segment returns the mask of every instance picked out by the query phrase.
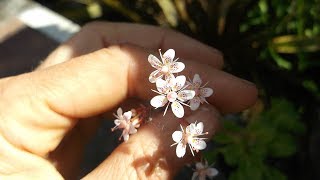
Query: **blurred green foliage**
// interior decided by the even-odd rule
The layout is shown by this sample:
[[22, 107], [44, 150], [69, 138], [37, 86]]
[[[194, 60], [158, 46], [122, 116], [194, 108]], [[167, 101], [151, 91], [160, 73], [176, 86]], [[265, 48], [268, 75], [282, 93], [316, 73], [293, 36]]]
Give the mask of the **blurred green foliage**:
[[[218, 144], [218, 147], [206, 154], [206, 156], [209, 161], [213, 161], [217, 159], [217, 155], [222, 154], [227, 165], [235, 168], [230, 175], [230, 180], [247, 179], [262, 179], [267, 180], [286, 179], [286, 176], [272, 166], [274, 165], [266, 160], [277, 158], [285, 158], [290, 156], [297, 152], [297, 137], [305, 132], [304, 124], [300, 120], [300, 115], [291, 103], [283, 99], [272, 99], [270, 107], [262, 111], [257, 113], [257, 109], [255, 108], [251, 109], [244, 113], [241, 117], [243, 123], [239, 124], [231, 120], [225, 120], [223, 126], [223, 130], [216, 134], [213, 140]], [[259, 103], [255, 106], [262, 106]]]
[[239, 76], [252, 81], [258, 85], [260, 92], [260, 104], [247, 111], [247, 115], [236, 116], [242, 120], [226, 120], [222, 131], [213, 138], [218, 147], [209, 154], [211, 158], [216, 158], [226, 176], [232, 179], [320, 179], [318, 168], [320, 159], [316, 152], [320, 150], [314, 138], [319, 136], [320, 124], [320, 60], [320, 0], [178, 0], [59, 0], [55, 1], [43, 0], [36, 0], [81, 25], [93, 20], [121, 21], [153, 24], [175, 29], [199, 40], [222, 51], [225, 57], [225, 70]]

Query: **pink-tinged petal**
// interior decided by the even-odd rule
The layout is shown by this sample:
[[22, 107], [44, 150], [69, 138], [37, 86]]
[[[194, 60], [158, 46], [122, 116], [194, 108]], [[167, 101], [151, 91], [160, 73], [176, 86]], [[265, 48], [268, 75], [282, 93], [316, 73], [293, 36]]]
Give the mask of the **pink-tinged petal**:
[[129, 132], [129, 134], [135, 134], [137, 131], [137, 129], [133, 126], [131, 126]]
[[116, 119], [115, 121], [114, 119], [114, 124], [117, 126], [119, 126], [121, 122], [121, 120]]
[[188, 127], [187, 125], [186, 131], [191, 134], [196, 134], [196, 128], [195, 123], [191, 123]]
[[186, 77], [182, 75], [178, 76], [175, 78], [175, 83], [172, 87], [172, 90], [177, 91], [181, 89], [185, 84], [186, 80]]
[[132, 112], [130, 111], [126, 112], [123, 114], [124, 119], [128, 121], [130, 120], [132, 116]]
[[196, 169], [199, 170], [206, 168], [205, 167], [201, 162], [197, 162], [195, 165]]
[[213, 93], [213, 89], [209, 88], [201, 88], [200, 91], [200, 95], [203, 97], [208, 97], [212, 95]]
[[194, 172], [191, 180], [197, 180], [199, 175], [198, 172]]
[[157, 89], [160, 93], [167, 94], [170, 89], [170, 87], [168, 87], [168, 82], [162, 79], [158, 79], [156, 82], [156, 85]]
[[218, 171], [216, 168], [208, 168], [206, 171], [206, 175], [211, 178], [212, 177], [217, 176], [219, 172]]
[[148, 60], [152, 67], [153, 67], [157, 69], [161, 69], [162, 65], [163, 66], [160, 60], [155, 56], [151, 54], [148, 56]]
[[171, 62], [172, 62], [175, 56], [175, 51], [172, 49], [168, 49], [162, 56], [163, 60], [162, 58], [163, 64], [165, 64]]
[[201, 78], [200, 78], [199, 74], [195, 74], [193, 79], [193, 83], [196, 88], [199, 88], [201, 86], [202, 82]]
[[172, 135], [172, 139], [177, 143], [181, 141], [183, 136], [183, 133], [180, 131], [175, 131]]
[[123, 113], [122, 108], [119, 107], [117, 110], [117, 116], [120, 117], [121, 117]]
[[[167, 73], [167, 74], [165, 74], [165, 81], [167, 81], [169, 83], [169, 85], [171, 85], [170, 81], [171, 82], [171, 79], [175, 78], [174, 75], [172, 73]], [[173, 82], [172, 83], [173, 83]], [[171, 87], [171, 86], [170, 86]]]
[[149, 82], [154, 83], [155, 83], [157, 79], [161, 78], [163, 75], [163, 73], [161, 71], [157, 70], [156, 70], [152, 72], [149, 77]]
[[180, 91], [178, 94], [178, 98], [180, 101], [184, 102], [191, 99], [195, 96], [195, 91], [191, 90], [182, 90], [184, 91]]
[[150, 102], [151, 105], [156, 108], [163, 107], [168, 101], [166, 97], [167, 96], [162, 95], [158, 95], [158, 96], [153, 97]]
[[178, 158], [182, 158], [185, 154], [186, 152], [186, 146], [182, 144], [184, 143], [178, 143], [177, 147], [176, 148], [176, 154]]
[[171, 64], [170, 69], [171, 73], [178, 73], [184, 70], [185, 66], [185, 64], [181, 62], [175, 62]]
[[184, 109], [183, 107], [179, 102], [175, 101], [171, 104], [172, 113], [173, 112], [176, 117], [181, 118], [184, 116]]
[[193, 139], [192, 142], [188, 143], [192, 145], [191, 146], [198, 150], [202, 150], [206, 148], [206, 146], [207, 146], [205, 141], [200, 139]]
[[201, 122], [199, 122], [196, 126], [196, 132], [197, 134], [201, 134], [203, 132], [204, 124]]
[[194, 111], [198, 109], [200, 105], [200, 98], [198, 97], [194, 97], [194, 98], [190, 100], [190, 109]]
[[169, 79], [165, 79], [168, 81], [168, 84], [171, 88], [175, 86], [177, 81], [176, 78], [176, 77], [169, 75], [170, 76]]
[[130, 134], [127, 133], [123, 134], [123, 137], [124, 141], [128, 141], [129, 139], [129, 135]]

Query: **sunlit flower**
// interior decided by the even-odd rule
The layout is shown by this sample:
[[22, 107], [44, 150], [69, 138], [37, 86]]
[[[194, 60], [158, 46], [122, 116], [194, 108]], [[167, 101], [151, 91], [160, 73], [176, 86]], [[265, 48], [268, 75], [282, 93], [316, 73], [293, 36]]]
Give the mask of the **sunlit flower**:
[[195, 122], [186, 127], [185, 132], [182, 126], [180, 124], [181, 130], [182, 131], [175, 131], [172, 135], [172, 139], [176, 142], [170, 146], [173, 146], [177, 144], [176, 150], [176, 154], [178, 158], [181, 158], [185, 155], [186, 151], [186, 146], [188, 145], [194, 157], [194, 151], [199, 152], [197, 151], [202, 150], [206, 148], [206, 142], [203, 140], [207, 138], [199, 138], [199, 136], [204, 135], [209, 133], [207, 132], [203, 133], [203, 123], [201, 122], [197, 123]]
[[198, 161], [195, 165], [196, 168], [194, 174], [193, 172], [192, 180], [206, 180], [206, 176], [207, 177], [211, 179], [217, 175], [219, 173], [217, 169], [215, 168], [209, 167], [207, 161], [204, 162], [206, 163], [199, 162]]
[[174, 77], [174, 76], [168, 80], [158, 79], [156, 82], [156, 86], [158, 91], [152, 90], [155, 92], [159, 94], [151, 99], [150, 103], [153, 107], [157, 108], [165, 106], [167, 104], [164, 114], [165, 115], [169, 105], [171, 102], [171, 108], [173, 112], [176, 117], [181, 118], [184, 116], [184, 109], [182, 105], [181, 104], [188, 106], [190, 106], [184, 103], [184, 102], [193, 98], [195, 94], [196, 93], [192, 90], [184, 90], [185, 86], [186, 78], [185, 76], [180, 76]]
[[122, 129], [122, 134], [119, 138], [120, 141], [123, 136], [124, 141], [128, 141], [130, 133], [131, 134], [133, 134], [137, 132], [137, 130], [136, 128], [140, 125], [137, 121], [133, 122], [131, 121], [132, 113], [131, 111], [128, 111], [124, 113], [123, 112], [121, 108], [118, 108], [117, 112], [117, 116], [115, 113], [114, 115], [117, 119], [114, 120], [115, 125], [116, 125], [115, 127], [111, 129], [113, 131], [117, 129]]
[[212, 95], [213, 94], [213, 90], [210, 88], [206, 88], [207, 83], [202, 86], [201, 87], [202, 81], [199, 75], [199, 74], [195, 74], [192, 82], [187, 82], [188, 86], [188, 89], [194, 90], [195, 92], [195, 96], [194, 98], [190, 100], [190, 109], [193, 110], [197, 110], [199, 107], [201, 102], [202, 105], [204, 102], [208, 104], [210, 104], [206, 101], [205, 97], [206, 98]]
[[175, 52], [173, 49], [168, 49], [162, 56], [161, 50], [159, 50], [161, 61], [155, 56], [151, 54], [148, 56], [148, 60], [152, 67], [156, 68], [156, 70], [151, 73], [149, 77], [149, 81], [152, 83], [155, 83], [156, 81], [164, 76], [165, 76], [165, 79], [167, 79], [171, 78], [173, 73], [178, 73], [182, 71], [185, 67], [184, 63], [180, 62], [175, 62], [179, 59], [178, 58], [174, 60]]

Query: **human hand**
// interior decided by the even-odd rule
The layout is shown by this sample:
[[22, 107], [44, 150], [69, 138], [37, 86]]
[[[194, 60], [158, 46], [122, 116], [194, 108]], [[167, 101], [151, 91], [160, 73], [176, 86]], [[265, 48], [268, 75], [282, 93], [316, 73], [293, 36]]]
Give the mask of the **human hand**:
[[[0, 80], [0, 178], [60, 179], [62, 178], [75, 179], [78, 167], [84, 145], [99, 125], [99, 121], [94, 119], [100, 114], [108, 112], [130, 97], [135, 97], [141, 100], [149, 100], [154, 95], [150, 90], [154, 86], [148, 82], [148, 76], [153, 71], [147, 60], [148, 55], [155, 52], [159, 49], [173, 48], [186, 65], [186, 74], [199, 73], [209, 84], [214, 90], [214, 95], [207, 100], [221, 112], [237, 112], [250, 106], [256, 99], [257, 91], [254, 85], [220, 70], [224, 64], [221, 55], [215, 50], [173, 31], [150, 26], [112, 23], [94, 23], [87, 26], [71, 40], [57, 48], [39, 68], [33, 72], [6, 78]], [[190, 160], [190, 158], [176, 159], [174, 148], [170, 148], [172, 132], [178, 128], [179, 121], [169, 114], [163, 117], [160, 113], [154, 116], [152, 123], [145, 124], [128, 142], [122, 144], [99, 166], [85, 177], [89, 179], [122, 179], [165, 178], [171, 178], [177, 170]], [[206, 125], [205, 130], [212, 134], [213, 130], [218, 126], [218, 114], [211, 105], [185, 118], [194, 120], [201, 119]]]

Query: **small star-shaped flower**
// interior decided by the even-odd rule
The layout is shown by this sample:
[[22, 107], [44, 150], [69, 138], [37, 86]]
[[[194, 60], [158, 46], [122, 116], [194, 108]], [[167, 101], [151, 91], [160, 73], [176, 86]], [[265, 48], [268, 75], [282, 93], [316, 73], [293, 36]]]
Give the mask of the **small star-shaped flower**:
[[201, 86], [202, 82], [201, 78], [200, 78], [199, 74], [195, 74], [192, 82], [188, 82], [188, 89], [194, 90], [195, 92], [195, 96], [194, 98], [190, 100], [190, 109], [193, 110], [197, 110], [199, 107], [201, 102], [202, 105], [205, 101], [208, 105], [209, 104], [206, 100], [205, 98], [209, 97], [213, 94], [213, 90], [210, 88], [204, 87], [208, 84], [206, 83], [205, 85]]
[[185, 155], [186, 151], [186, 146], [188, 145], [190, 149], [192, 154], [194, 155], [194, 151], [199, 152], [197, 151], [202, 150], [206, 148], [206, 142], [203, 140], [207, 138], [199, 138], [199, 136], [204, 135], [209, 133], [207, 132], [203, 133], [203, 123], [201, 122], [197, 123], [195, 122], [186, 127], [185, 132], [182, 126], [180, 124], [181, 130], [182, 131], [175, 131], [172, 135], [172, 139], [176, 142], [170, 146], [172, 146], [177, 144], [176, 150], [176, 154], [178, 158], [182, 158]]
[[168, 80], [158, 79], [156, 82], [157, 90], [159, 91], [152, 90], [155, 92], [159, 94], [151, 99], [150, 103], [153, 107], [157, 108], [165, 106], [167, 103], [167, 106], [164, 112], [164, 116], [165, 115], [169, 105], [171, 102], [171, 108], [173, 112], [176, 117], [181, 118], [184, 116], [184, 109], [182, 105], [181, 104], [188, 106], [190, 106], [184, 103], [184, 102], [193, 98], [195, 94], [196, 93], [192, 90], [185, 90], [183, 89], [186, 81], [186, 77], [184, 76], [178, 76], [175, 78], [174, 76]]
[[116, 125], [115, 127], [111, 129], [113, 131], [117, 129], [122, 129], [122, 134], [119, 138], [120, 141], [123, 136], [124, 141], [128, 141], [129, 139], [129, 135], [137, 132], [137, 130], [136, 128], [138, 124], [134, 123], [131, 122], [132, 112], [130, 111], [128, 111], [124, 113], [123, 112], [121, 108], [118, 108], [117, 113], [117, 115], [114, 114], [114, 115], [117, 119], [114, 120], [115, 125]]
[[199, 162], [198, 161], [195, 165], [196, 168], [194, 174], [193, 172], [192, 180], [205, 180], [206, 178], [207, 177], [211, 179], [211, 178], [215, 177], [219, 173], [217, 169], [209, 166], [208, 165], [207, 161], [204, 162], [206, 163]]
[[159, 51], [161, 59], [161, 61], [155, 56], [151, 54], [148, 56], [148, 60], [152, 67], [156, 68], [156, 70], [151, 73], [149, 77], [149, 81], [152, 83], [155, 83], [156, 81], [164, 76], [165, 76], [165, 79], [168, 79], [172, 77], [173, 75], [173, 73], [178, 73], [182, 71], [185, 67], [184, 63], [180, 62], [175, 62], [179, 59], [174, 60], [175, 52], [173, 49], [169, 49], [162, 55], [160, 49]]

